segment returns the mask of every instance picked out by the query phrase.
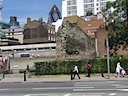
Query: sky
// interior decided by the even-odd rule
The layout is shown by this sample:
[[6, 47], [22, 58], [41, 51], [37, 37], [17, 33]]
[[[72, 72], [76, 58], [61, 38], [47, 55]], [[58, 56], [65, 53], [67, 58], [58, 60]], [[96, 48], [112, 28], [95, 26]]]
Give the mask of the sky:
[[2, 21], [8, 23], [9, 23], [10, 19], [10, 16], [15, 16], [17, 17], [17, 21], [21, 23], [19, 24], [25, 24], [27, 20], [27, 17], [30, 17], [32, 21], [33, 20], [38, 20], [41, 16], [46, 23], [48, 19], [48, 15], [51, 9], [54, 4], [59, 8], [59, 9], [61, 13], [61, 6], [62, 0], [3, 0], [2, 18]]

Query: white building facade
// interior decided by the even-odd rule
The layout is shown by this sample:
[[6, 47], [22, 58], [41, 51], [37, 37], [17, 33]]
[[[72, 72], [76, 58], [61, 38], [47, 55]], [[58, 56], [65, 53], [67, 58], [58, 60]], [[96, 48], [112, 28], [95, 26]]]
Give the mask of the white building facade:
[[100, 12], [101, 12], [104, 7], [105, 7], [106, 3], [106, 2], [111, 1], [115, 1], [113, 0], [62, 0], [62, 18], [69, 16], [77, 15], [78, 16], [85, 16], [88, 10], [91, 10], [94, 15], [95, 15]]

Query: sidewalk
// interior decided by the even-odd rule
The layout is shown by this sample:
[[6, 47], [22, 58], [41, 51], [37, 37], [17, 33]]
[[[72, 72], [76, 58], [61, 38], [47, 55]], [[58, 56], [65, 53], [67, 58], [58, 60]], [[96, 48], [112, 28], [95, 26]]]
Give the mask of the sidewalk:
[[[69, 75], [48, 75], [39, 77], [35, 77], [35, 76], [30, 78], [29, 79], [27, 74], [26, 78], [26, 82], [24, 79], [24, 74], [6, 74], [4, 79], [1, 80], [0, 83], [24, 83], [29, 82], [27, 83], [32, 82], [71, 82], [75, 81], [80, 82], [86, 81], [84, 82], [90, 82], [97, 81], [95, 82], [106, 81], [115, 81], [124, 80], [128, 80], [128, 79], [127, 77], [123, 78], [115, 78], [115, 76], [111, 76], [110, 74], [110, 79], [107, 79], [107, 76], [105, 76], [106, 78], [101, 77], [100, 75], [96, 76], [95, 75], [90, 77], [90, 78], [84, 76], [86, 75], [80, 75], [81, 79], [78, 79], [76, 75], [76, 79], [72, 80], [71, 81], [71, 76]], [[2, 78], [2, 75], [0, 75], [0, 78]]]

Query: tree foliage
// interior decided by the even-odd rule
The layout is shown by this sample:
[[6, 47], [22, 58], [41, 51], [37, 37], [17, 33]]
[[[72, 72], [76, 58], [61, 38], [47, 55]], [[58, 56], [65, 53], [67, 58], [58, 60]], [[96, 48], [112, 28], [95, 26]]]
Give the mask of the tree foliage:
[[120, 45], [123, 45], [124, 50], [127, 47], [128, 43], [128, 28], [127, 24], [128, 26], [127, 15], [127, 11], [126, 0], [116, 0], [112, 2], [110, 1], [111, 2], [107, 2], [105, 9], [104, 8], [103, 13], [105, 17], [105, 27], [109, 33], [108, 35], [110, 44], [110, 49], [115, 49], [113, 50], [117, 51]]

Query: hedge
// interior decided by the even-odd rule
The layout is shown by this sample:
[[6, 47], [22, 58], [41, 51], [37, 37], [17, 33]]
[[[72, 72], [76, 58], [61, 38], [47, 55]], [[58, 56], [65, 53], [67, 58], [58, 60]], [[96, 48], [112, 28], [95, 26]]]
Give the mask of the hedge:
[[[107, 73], [108, 69], [107, 68], [107, 60], [105, 59], [94, 59], [92, 60], [86, 60], [72, 61], [74, 60], [70, 61], [60, 61], [44, 62], [35, 62], [36, 74], [37, 75], [50, 75], [65, 74], [69, 74], [71, 73], [73, 69], [75, 64], [78, 66], [79, 72], [80, 73], [87, 73], [87, 69], [84, 67], [86, 66], [88, 62], [90, 62], [92, 66], [91, 71], [93, 73]], [[124, 56], [123, 56], [114, 56], [110, 58], [110, 71], [111, 73], [115, 73], [116, 64], [118, 61], [119, 59], [121, 63], [121, 65], [125, 70], [128, 70], [128, 58]], [[121, 59], [119, 58], [121, 57]]]

